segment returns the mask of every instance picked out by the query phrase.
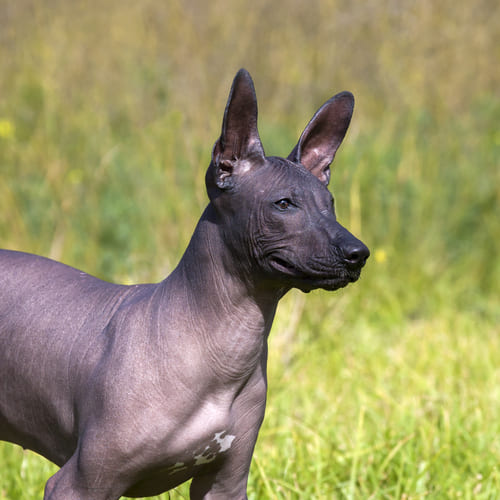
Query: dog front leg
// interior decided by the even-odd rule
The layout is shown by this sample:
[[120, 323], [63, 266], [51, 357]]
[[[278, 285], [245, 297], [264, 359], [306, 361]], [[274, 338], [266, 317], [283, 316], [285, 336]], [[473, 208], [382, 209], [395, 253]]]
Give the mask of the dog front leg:
[[204, 474], [193, 477], [190, 489], [190, 500], [247, 500], [246, 492], [249, 472], [253, 453], [260, 427], [262, 423], [264, 414], [266, 385], [264, 377], [257, 376], [253, 384], [253, 389], [247, 393], [243, 392], [235, 402], [233, 406], [233, 417], [236, 424], [231, 430], [236, 436], [232, 445], [220, 467]]
[[68, 462], [54, 475], [47, 481], [44, 494], [44, 500], [118, 500], [121, 496], [122, 489], [120, 481], [115, 477], [109, 477], [109, 474], [105, 474], [103, 470], [89, 469], [82, 464], [79, 464], [78, 449]]
[[227, 462], [219, 470], [203, 475], [195, 476], [191, 482], [190, 491], [190, 500], [247, 500], [247, 493], [246, 493], [249, 469], [249, 461], [239, 468], [235, 466], [234, 462], [228, 457]]

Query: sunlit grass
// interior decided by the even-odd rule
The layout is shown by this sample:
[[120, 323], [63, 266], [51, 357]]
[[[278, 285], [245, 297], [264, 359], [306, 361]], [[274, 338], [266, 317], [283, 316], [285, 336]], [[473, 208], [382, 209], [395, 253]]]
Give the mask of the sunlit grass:
[[[0, 246], [51, 256], [109, 280], [129, 283], [160, 280], [175, 266], [206, 203], [204, 175], [219, 128], [230, 82], [238, 68], [245, 65], [254, 77], [260, 105], [260, 129], [266, 153], [287, 156], [313, 111], [334, 93], [346, 89], [356, 94], [355, 115], [345, 142], [335, 159], [332, 182], [339, 219], [370, 246], [372, 254], [360, 281], [339, 292], [292, 293], [281, 303], [270, 340], [268, 411], [256, 449], [249, 485], [249, 499], [416, 499], [496, 499], [500, 490], [500, 392], [500, 337], [500, 261], [498, 257], [500, 189], [499, 88], [497, 3], [389, 2], [290, 1], [279, 4], [256, 0], [250, 8], [245, 2], [140, 2], [108, 0], [98, 3], [24, 0], [0, 7]], [[41, 458], [10, 445], [0, 444], [0, 499], [40, 499], [46, 478], [57, 469]], [[187, 485], [161, 499], [188, 498]]]

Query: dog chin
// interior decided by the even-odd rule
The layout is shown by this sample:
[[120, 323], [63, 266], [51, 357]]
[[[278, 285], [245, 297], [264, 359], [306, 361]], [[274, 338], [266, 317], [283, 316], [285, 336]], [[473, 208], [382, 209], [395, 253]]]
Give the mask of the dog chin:
[[337, 269], [332, 274], [323, 276], [317, 274], [313, 271], [307, 270], [302, 270], [279, 259], [277, 259], [271, 263], [274, 270], [280, 272], [285, 280], [291, 286], [307, 293], [315, 289], [323, 289], [329, 291], [334, 291], [345, 287], [350, 283], [357, 281], [360, 275], [361, 269], [357, 270]]
[[309, 280], [305, 279], [301, 280], [295, 284], [295, 287], [306, 293], [316, 289], [322, 289], [328, 291], [334, 291], [345, 287], [349, 284], [356, 281], [359, 277], [359, 273], [357, 276], [351, 276], [351, 275], [332, 278], [319, 279], [315, 280], [313, 279]]

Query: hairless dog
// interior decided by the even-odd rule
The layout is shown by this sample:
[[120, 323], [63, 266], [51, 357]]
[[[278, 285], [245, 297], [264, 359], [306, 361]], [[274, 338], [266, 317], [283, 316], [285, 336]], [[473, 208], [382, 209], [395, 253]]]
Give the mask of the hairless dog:
[[209, 203], [197, 225], [187, 249], [175, 270], [161, 283], [126, 286], [108, 283], [61, 263], [22, 252], [0, 250], [0, 438], [33, 450], [61, 467], [46, 483], [45, 500], [104, 500], [160, 494], [192, 478], [190, 493], [192, 499], [245, 499], [251, 459], [266, 405], [267, 339], [279, 299], [294, 286], [305, 292], [319, 288], [333, 291], [357, 280], [369, 254], [368, 248], [337, 222], [328, 185], [330, 174], [329, 167], [350, 123], [355, 99], [349, 92], [341, 92], [326, 102], [312, 118], [288, 158], [266, 157], [257, 131], [257, 101], [251, 76], [243, 69], [236, 74], [226, 106], [220, 138], [216, 141], [206, 176]]

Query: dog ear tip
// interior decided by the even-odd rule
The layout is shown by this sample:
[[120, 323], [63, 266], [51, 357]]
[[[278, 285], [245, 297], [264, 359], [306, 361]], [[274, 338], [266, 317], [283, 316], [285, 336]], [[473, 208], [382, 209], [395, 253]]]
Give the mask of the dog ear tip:
[[338, 93], [331, 98], [330, 101], [341, 101], [353, 107], [354, 106], [355, 98], [352, 92], [345, 90], [343, 91]]
[[355, 101], [354, 95], [349, 91], [343, 91], [338, 93], [326, 102], [324, 106], [335, 112], [337, 116], [346, 118], [351, 117], [354, 111]]
[[235, 78], [238, 79], [243, 79], [248, 81], [252, 81], [252, 78], [249, 72], [246, 68], [242, 67], [243, 68], [240, 68], [236, 74]]

